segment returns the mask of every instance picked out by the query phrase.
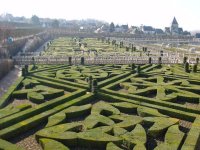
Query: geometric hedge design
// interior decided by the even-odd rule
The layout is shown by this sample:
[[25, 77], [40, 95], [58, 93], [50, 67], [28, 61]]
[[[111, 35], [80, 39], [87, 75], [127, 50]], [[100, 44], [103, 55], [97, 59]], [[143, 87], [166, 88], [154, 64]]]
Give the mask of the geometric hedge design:
[[[141, 65], [139, 71], [137, 66], [134, 68], [130, 65], [71, 66], [63, 65], [47, 65], [29, 66], [28, 74], [24, 77], [20, 77], [10, 88], [6, 94], [0, 100], [0, 149], [22, 149], [17, 145], [11, 144], [12, 139], [24, 134], [30, 130], [41, 127], [34, 132], [35, 140], [41, 145], [42, 149], [49, 150], [61, 149], [65, 150], [70, 149], [83, 149], [130, 150], [154, 150], [166, 150], [194, 150], [199, 148], [200, 130], [200, 77], [199, 69], [196, 73], [185, 73], [183, 65], [175, 65], [171, 66], [163, 65], [149, 65]], [[97, 82], [97, 86], [92, 87], [93, 81]], [[26, 103], [17, 103], [20, 101], [26, 101]]]
[[[8, 91], [0, 100], [0, 149], [19, 150], [27, 148], [13, 141], [26, 135], [33, 135], [34, 143], [41, 148], [35, 147], [31, 149], [58, 150], [85, 150], [154, 150], [191, 150], [200, 149], [200, 82], [200, 71], [198, 65], [196, 73], [191, 72], [185, 73], [183, 65], [155, 65], [147, 64], [142, 66], [132, 65], [38, 65], [30, 66], [23, 69], [23, 77], [21, 77], [10, 87]], [[45, 56], [57, 56], [57, 58], [64, 56], [76, 56], [71, 62], [76, 64], [76, 58], [85, 57], [90, 58], [113, 56], [125, 56], [129, 55], [138, 56], [147, 56], [147, 53], [140, 50], [133, 46], [125, 47], [122, 43], [118, 44], [115, 40], [112, 41], [101, 38], [97, 40], [94, 38], [59, 38], [47, 44], [47, 45], [40, 55]], [[25, 143], [28, 145], [32, 143]]]

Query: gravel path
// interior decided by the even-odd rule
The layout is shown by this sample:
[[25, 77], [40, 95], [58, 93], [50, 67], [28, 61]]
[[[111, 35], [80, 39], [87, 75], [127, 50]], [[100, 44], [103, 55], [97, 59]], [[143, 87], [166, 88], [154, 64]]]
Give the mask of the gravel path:
[[22, 148], [24, 150], [42, 150], [42, 148], [39, 143], [38, 144], [35, 138], [35, 133], [43, 128], [44, 128], [45, 124], [41, 124], [43, 125], [39, 125], [39, 126], [27, 131], [27, 132], [24, 133], [20, 135], [9, 140], [12, 143], [17, 145], [15, 146]]
[[12, 105], [15, 107], [22, 104], [32, 104], [30, 105], [34, 108], [38, 105], [34, 103], [33, 103], [30, 101], [26, 99], [14, 99], [11, 104]]
[[6, 93], [9, 87], [16, 81], [19, 76], [21, 76], [21, 70], [18, 68], [16, 67], [8, 73], [5, 77], [0, 80], [0, 97], [5, 93]]

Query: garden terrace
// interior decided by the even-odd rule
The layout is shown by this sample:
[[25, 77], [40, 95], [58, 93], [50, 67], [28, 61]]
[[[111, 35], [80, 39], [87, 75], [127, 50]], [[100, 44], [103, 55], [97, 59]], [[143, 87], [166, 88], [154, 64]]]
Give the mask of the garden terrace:
[[[91, 150], [158, 150], [198, 150], [200, 143], [200, 69], [199, 64], [190, 64], [186, 63], [169, 65], [161, 64], [146, 64], [142, 65], [132, 64], [114, 64], [88, 65], [84, 64], [80, 65], [65, 64], [55, 65], [27, 65], [22, 67], [22, 77], [19, 78], [0, 99], [0, 149], [14, 149], [53, 150], [57, 149], [70, 150], [84, 149]], [[68, 38], [68, 39], [63, 38], [49, 44], [49, 47], [61, 45], [62, 48], [62, 43], [69, 44], [68, 40], [74, 41], [75, 39]], [[82, 44], [95, 47], [94, 39], [80, 39]], [[46, 50], [42, 55], [50, 50]]]
[[133, 64], [131, 63], [140, 64], [156, 64], [160, 63], [165, 64], [182, 64], [184, 59], [187, 55], [187, 61], [194, 64], [200, 56], [196, 54], [184, 54], [180, 52], [174, 52], [159, 50], [150, 49], [146, 47], [129, 43], [129, 45], [125, 44], [125, 42], [116, 42], [116, 40], [111, 41], [110, 39], [100, 38], [97, 39], [93, 38], [60, 38], [53, 41], [48, 42], [46, 46], [44, 46], [44, 51], [36, 54], [36, 56], [32, 56], [28, 53], [29, 54], [23, 54], [23, 56], [18, 56], [13, 58], [15, 64], [19, 65], [42, 64], [75, 64], [73, 65], [82, 64], [90, 65], [107, 64]]

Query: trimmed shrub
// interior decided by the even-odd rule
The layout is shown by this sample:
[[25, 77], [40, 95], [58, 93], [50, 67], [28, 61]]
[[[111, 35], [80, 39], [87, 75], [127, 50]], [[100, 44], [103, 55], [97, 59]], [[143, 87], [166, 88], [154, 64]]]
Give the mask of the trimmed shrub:
[[152, 127], [148, 129], [148, 134], [152, 136], [152, 137], [156, 137], [164, 133], [168, 128], [169, 127], [175, 124], [178, 124], [179, 122], [179, 120], [174, 118], [156, 117], [158, 118], [153, 117], [151, 118], [150, 116], [149, 118], [145, 118], [145, 122], [146, 121], [154, 122], [153, 126], [150, 126]]
[[196, 64], [200, 63], [199, 62], [199, 58], [196, 58]]
[[137, 65], [136, 71], [139, 75], [141, 68], [140, 70], [140, 65]]
[[138, 145], [143, 144], [144, 146], [147, 141], [147, 136], [145, 130], [142, 126], [143, 125], [137, 124], [135, 128], [130, 132], [128, 132], [123, 135], [122, 134], [122, 138], [127, 142], [130, 143], [131, 148], [132, 147], [135, 145], [140, 144]]
[[107, 116], [120, 114], [120, 111], [119, 110], [108, 103], [101, 101], [93, 105], [91, 112], [91, 114], [100, 115], [102, 115]]
[[184, 65], [185, 72], [189, 73], [190, 72], [189, 67], [189, 63], [187, 61]]
[[124, 150], [118, 147], [118, 146], [111, 142], [109, 142], [106, 147], [106, 150]]
[[0, 98], [0, 108], [4, 107], [8, 102], [10, 99], [12, 95], [13, 91], [15, 91], [20, 85], [20, 84], [24, 78], [23, 77], [19, 77], [21, 78], [18, 78], [16, 82], [13, 84], [11, 85], [13, 86], [10, 86], [6, 93]]
[[159, 65], [162, 64], [162, 57], [158, 57], [158, 63]]
[[116, 122], [117, 123], [113, 126], [116, 127], [123, 128], [130, 131], [130, 130], [134, 130], [132, 129], [134, 128], [136, 124], [142, 123], [142, 119], [143, 121], [142, 117], [138, 116], [129, 115], [123, 114], [119, 114], [121, 115], [113, 115], [108, 117], [110, 118]]
[[70, 57], [68, 58], [69, 64], [70, 65], [72, 65], [72, 57]]
[[150, 58], [149, 56], [148, 63], [151, 64], [152, 60], [151, 56]]
[[15, 107], [15, 108], [19, 109], [21, 111], [31, 108], [33, 106], [30, 104], [21, 104]]
[[26, 89], [28, 88], [32, 88], [33, 86], [38, 85], [41, 83], [36, 80], [32, 80], [27, 78], [26, 79], [22, 81], [23, 85]]
[[94, 114], [89, 116], [84, 120], [84, 123], [86, 129], [91, 129], [97, 127], [101, 125], [108, 126], [114, 125], [114, 121], [113, 121], [109, 118], [102, 115], [98, 115]]
[[121, 136], [128, 132], [128, 131], [122, 128], [118, 127], [113, 127], [113, 134], [116, 136]]
[[22, 90], [15, 91], [12, 93], [12, 97], [15, 98], [22, 99], [26, 99], [27, 98], [27, 94], [33, 92], [37, 92], [40, 90], [36, 89], [24, 89]]
[[48, 122], [46, 126], [46, 127], [50, 127], [64, 122], [66, 119], [66, 114], [64, 112], [61, 112], [57, 113], [53, 115], [48, 118]]
[[196, 73], [197, 71], [197, 64], [194, 64], [193, 67], [193, 72]]
[[81, 65], [84, 65], [84, 57], [81, 57]]
[[6, 141], [2, 139], [0, 139], [0, 149], [3, 150], [22, 150], [22, 149], [13, 144]]
[[62, 111], [66, 114], [67, 119], [70, 119], [82, 116], [88, 115], [90, 113], [92, 106], [91, 104], [85, 104], [87, 105], [77, 106], [72, 106], [68, 108], [65, 110]]
[[78, 134], [78, 145], [81, 147], [93, 148], [102, 149], [106, 149], [106, 145], [111, 142], [118, 144], [122, 143], [122, 139], [118, 137], [115, 137], [106, 133], [102, 132], [96, 132], [94, 129], [93, 131], [89, 131], [81, 132]]
[[135, 69], [135, 64], [131, 64], [131, 70], [134, 71]]
[[160, 113], [159, 113], [157, 109], [149, 108], [141, 106], [137, 108], [138, 115], [142, 117], [148, 117], [152, 116], [163, 117], [168, 117], [164, 115]]
[[180, 131], [179, 129], [179, 125], [174, 125], [170, 127], [169, 127], [165, 135], [165, 142], [167, 143], [172, 147], [176, 147], [177, 150], [178, 148], [181, 143], [184, 136], [184, 132]]
[[40, 104], [46, 101], [44, 101], [44, 96], [40, 93], [34, 92], [30, 92], [27, 94], [27, 98], [32, 102], [38, 104]]
[[146, 148], [144, 144], [138, 144], [134, 146], [133, 150], [146, 150]]
[[41, 138], [40, 137], [39, 141], [42, 146], [43, 150], [70, 150], [70, 149], [61, 143], [57, 141], [51, 139]]
[[125, 102], [120, 102], [118, 103], [111, 103], [111, 105], [112, 105], [118, 109], [121, 111], [119, 112], [128, 113], [136, 113], [137, 111], [137, 107], [139, 106], [131, 103]]
[[185, 64], [186, 63], [188, 58], [186, 57], [184, 57], [183, 60], [183, 64]]

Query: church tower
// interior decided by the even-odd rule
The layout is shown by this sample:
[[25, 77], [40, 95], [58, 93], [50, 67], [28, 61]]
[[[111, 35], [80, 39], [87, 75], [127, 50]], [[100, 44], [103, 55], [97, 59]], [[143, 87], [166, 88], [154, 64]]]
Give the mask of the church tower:
[[178, 35], [179, 33], [179, 26], [177, 21], [175, 17], [174, 18], [171, 25], [171, 34], [174, 35]]

